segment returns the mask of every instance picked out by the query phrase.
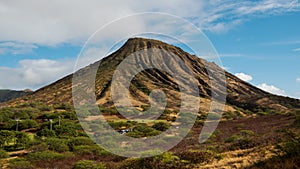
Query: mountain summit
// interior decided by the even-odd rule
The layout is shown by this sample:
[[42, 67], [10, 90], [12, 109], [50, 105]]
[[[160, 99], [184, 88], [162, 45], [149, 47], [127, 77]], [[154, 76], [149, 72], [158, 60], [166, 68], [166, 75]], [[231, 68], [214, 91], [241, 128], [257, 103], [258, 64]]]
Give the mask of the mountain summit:
[[[131, 38], [119, 49], [105, 58], [76, 72], [76, 74], [89, 74], [92, 70], [97, 69], [97, 74], [95, 80], [95, 92], [97, 103], [105, 107], [112, 107], [113, 105], [111, 94], [112, 84], [111, 84], [114, 73], [120, 63], [129, 56], [136, 52], [143, 50], [141, 56], [135, 55], [136, 61], [147, 62], [150, 60], [143, 60], [143, 55], [148, 55], [147, 51], [150, 55], [152, 49], [157, 49], [177, 55], [191, 71], [197, 82], [197, 86], [199, 90], [199, 95], [202, 99], [201, 111], [208, 111], [211, 95], [211, 82], [206, 68], [217, 71], [225, 71], [227, 90], [227, 104], [226, 109], [231, 110], [236, 110], [236, 108], [242, 108], [247, 110], [256, 111], [260, 109], [270, 109], [280, 111], [288, 111], [293, 108], [300, 108], [300, 100], [275, 95], [268, 93], [248, 83], [227, 72], [214, 63], [202, 59], [188, 53], [179, 48], [157, 40], [140, 38]], [[180, 99], [179, 87], [176, 81], [171, 75], [166, 72], [156, 69], [147, 69], [135, 75], [130, 84], [130, 97], [132, 104], [136, 107], [141, 107], [149, 105], [149, 95], [152, 90], [159, 89], [165, 92], [169, 108], [178, 107]], [[69, 75], [24, 97], [5, 104], [11, 105], [33, 101], [41, 102], [49, 104], [59, 104], [65, 102], [72, 103], [72, 75]], [[180, 72], [183, 68], [179, 63], [171, 62], [166, 65], [168, 65]], [[166, 58], [165, 54], [162, 52], [157, 54], [163, 57]], [[154, 65], [160, 63], [150, 63]]]

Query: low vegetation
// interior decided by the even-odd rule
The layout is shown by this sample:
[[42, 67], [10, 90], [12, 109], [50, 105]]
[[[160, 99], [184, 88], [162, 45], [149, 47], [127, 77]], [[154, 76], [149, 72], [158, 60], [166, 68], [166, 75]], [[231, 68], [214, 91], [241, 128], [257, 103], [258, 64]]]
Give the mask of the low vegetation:
[[[279, 115], [271, 112], [261, 113], [256, 112], [259, 118], [243, 118], [243, 114], [247, 114], [249, 110], [239, 109], [235, 111], [229, 111], [225, 113], [219, 127], [210, 137], [208, 141], [203, 144], [198, 144], [198, 138], [201, 128], [207, 116], [205, 113], [199, 114], [194, 127], [182, 142], [179, 143], [176, 147], [169, 151], [157, 156], [146, 158], [138, 158], [134, 159], [121, 157], [113, 154], [95, 144], [87, 135], [83, 130], [78, 121], [77, 116], [71, 105], [65, 104], [61, 104], [49, 106], [41, 103], [31, 103], [8, 108], [0, 109], [0, 164], [13, 169], [54, 168], [71, 168], [76, 169], [87, 168], [94, 169], [125, 168], [196, 168], [200, 166], [205, 166], [228, 158], [223, 153], [245, 150], [249, 151], [256, 148], [265, 146], [276, 145], [273, 156], [269, 159], [257, 160], [247, 167], [254, 168], [270, 168], [275, 165], [278, 166], [288, 165], [286, 161], [288, 161], [291, 168], [299, 167], [299, 132], [300, 126], [299, 113], [295, 112], [285, 115]], [[177, 112], [165, 111], [161, 117], [157, 120], [153, 121], [142, 120], [134, 121], [125, 120], [118, 114], [114, 108], [108, 108], [100, 107], [100, 110], [109, 118], [108, 120], [111, 127], [118, 131], [125, 131], [124, 135], [136, 138], [144, 138], [158, 135], [170, 128]], [[87, 115], [98, 116], [97, 111], [88, 109], [85, 113], [81, 115], [83, 117]], [[91, 131], [103, 130], [104, 128], [95, 123], [90, 126]], [[263, 126], [264, 122], [269, 122], [271, 126], [267, 125]], [[166, 139], [161, 142], [165, 143], [171, 141]], [[18, 157], [11, 159], [8, 157]], [[175, 138], [174, 136], [167, 139]]]

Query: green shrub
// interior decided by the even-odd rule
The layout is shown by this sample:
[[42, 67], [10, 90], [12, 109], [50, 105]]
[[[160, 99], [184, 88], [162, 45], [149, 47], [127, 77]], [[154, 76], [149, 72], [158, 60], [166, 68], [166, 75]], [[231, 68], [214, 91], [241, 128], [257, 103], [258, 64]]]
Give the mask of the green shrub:
[[69, 146], [71, 150], [76, 146], [85, 145], [94, 145], [95, 143], [88, 137], [75, 137], [71, 139], [68, 141], [68, 146]]
[[9, 157], [6, 151], [1, 149], [0, 150], [0, 160], [1, 158], [5, 158]]
[[104, 156], [109, 155], [111, 154], [97, 145], [90, 146], [86, 145], [82, 145], [80, 146], [75, 146], [73, 150], [76, 155], [91, 155]]
[[20, 147], [25, 148], [28, 143], [30, 142], [30, 138], [29, 138], [28, 134], [27, 134], [23, 132], [15, 132], [16, 144], [19, 148]]
[[48, 144], [44, 143], [46, 142], [43, 142], [39, 143], [30, 143], [30, 150], [33, 152], [42, 152], [48, 150], [49, 147]]
[[8, 144], [12, 141], [15, 136], [15, 133], [12, 131], [4, 130], [0, 130], [0, 146], [2, 147], [6, 144]]
[[59, 109], [68, 110], [69, 111], [73, 109], [73, 106], [71, 104], [67, 103], [61, 103], [63, 104], [55, 105], [54, 107], [55, 109]]
[[231, 136], [226, 139], [225, 138], [225, 143], [230, 143], [235, 141], [239, 139], [241, 137], [235, 134]]
[[156, 123], [151, 127], [159, 131], [166, 131], [170, 126], [170, 124], [165, 122], [160, 122]]
[[9, 161], [8, 168], [13, 169], [32, 169], [34, 168], [32, 164], [28, 161], [24, 160], [26, 159], [15, 158], [17, 159], [13, 159]]
[[49, 149], [50, 150], [58, 152], [65, 152], [69, 150], [69, 146], [66, 143], [66, 141], [58, 138], [48, 138], [46, 141], [47, 145], [48, 143]]
[[240, 134], [246, 136], [252, 136], [256, 134], [251, 130], [242, 130], [241, 129]]
[[154, 129], [143, 124], [140, 124], [136, 126], [133, 130], [133, 131], [126, 134], [128, 136], [137, 138], [144, 137], [159, 135], [161, 132]]
[[183, 160], [184, 160], [189, 162], [193, 164], [207, 163], [213, 160], [214, 156], [211, 152], [207, 151], [185, 151], [178, 154], [178, 155], [182, 161]]
[[36, 133], [37, 136], [42, 137], [52, 137], [56, 136], [56, 134], [54, 130], [50, 130], [47, 128], [45, 128], [41, 130]]
[[170, 164], [174, 163], [175, 164], [179, 162], [180, 160], [180, 158], [172, 153], [168, 152], [166, 152], [160, 155], [155, 157], [155, 158], [153, 159], [158, 160], [163, 163]]
[[67, 122], [63, 124], [59, 126], [60, 125], [55, 125], [54, 128], [55, 132], [57, 136], [66, 137], [64, 136], [74, 137], [78, 136], [78, 128], [77, 124], [76, 124], [72, 122]]
[[115, 122], [109, 122], [109, 125], [116, 130], [123, 128], [123, 127], [128, 128], [132, 127], [133, 125], [133, 123], [129, 121], [117, 121]]
[[240, 138], [233, 142], [233, 144], [232, 144], [230, 149], [233, 150], [237, 148], [242, 149], [247, 149], [252, 148], [256, 146], [256, 142], [253, 139], [249, 138], [240, 137]]
[[43, 152], [39, 152], [29, 153], [25, 158], [29, 161], [33, 161], [31, 162], [38, 161], [46, 161], [55, 160], [59, 160], [63, 159], [67, 157], [66, 154], [61, 154], [56, 152], [50, 151], [45, 151]]
[[61, 115], [64, 119], [77, 120], [77, 116], [75, 111], [68, 111], [66, 112], [62, 112]]
[[281, 152], [283, 152], [283, 156], [288, 157], [299, 157], [300, 155], [300, 138], [299, 134], [297, 134], [291, 131], [286, 131], [285, 135], [287, 136], [286, 141], [285, 141], [282, 143], [277, 145], [276, 148], [277, 149]]
[[23, 120], [20, 122], [19, 129], [22, 130], [32, 128], [36, 128], [40, 126], [38, 124], [35, 120], [25, 119], [27, 120]]
[[[167, 153], [166, 155], [163, 154], [158, 156], [152, 157], [143, 158], [133, 159], [129, 159], [125, 160], [119, 168], [122, 169], [149, 169], [147, 168], [156, 169], [181, 169], [185, 168], [186, 169], [188, 167], [185, 167], [178, 157], [172, 154]], [[173, 160], [175, 161], [171, 161], [171, 159]]]
[[73, 169], [106, 169], [105, 165], [101, 163], [101, 162], [97, 164], [94, 162], [90, 160], [82, 160], [77, 162], [76, 162], [73, 167]]

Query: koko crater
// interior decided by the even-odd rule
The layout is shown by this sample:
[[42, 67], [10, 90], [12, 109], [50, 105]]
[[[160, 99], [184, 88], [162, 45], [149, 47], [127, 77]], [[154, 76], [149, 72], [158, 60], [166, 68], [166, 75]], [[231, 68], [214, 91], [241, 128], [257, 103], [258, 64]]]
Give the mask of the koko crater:
[[[27, 93], [15, 99], [0, 103], [0, 168], [96, 168], [158, 168], [295, 168], [300, 167], [300, 100], [276, 95], [264, 91], [224, 70], [216, 64], [205, 60], [186, 52], [180, 48], [157, 40], [141, 38], [130, 38], [120, 48], [105, 58], [36, 91]], [[121, 134], [129, 137], [146, 139], [161, 134], [173, 126], [181, 126], [175, 120], [180, 117], [179, 112], [182, 105], [182, 93], [180, 85], [186, 86], [190, 83], [189, 79], [183, 76], [187, 71], [194, 79], [196, 88], [192, 97], [198, 99], [199, 107], [193, 127], [180, 143], [171, 149], [153, 157], [141, 158], [129, 158], [116, 155], [95, 143], [90, 139], [89, 134], [105, 128], [96, 124], [97, 120], [104, 117], [110, 126]], [[166, 108], [158, 118], [154, 120], [141, 119], [137, 120], [130, 120], [121, 115], [116, 108], [112, 94], [113, 88], [113, 79], [115, 71], [128, 56], [133, 56], [132, 67], [149, 65], [154, 68], [144, 69], [136, 74], [130, 81], [128, 99], [136, 111], [145, 112], [151, 108], [150, 93], [158, 89], [164, 92], [166, 101]], [[88, 107], [79, 113], [74, 110], [74, 77], [80, 75], [81, 79], [80, 84], [90, 84], [85, 77], [93, 76], [96, 71], [93, 86], [85, 85], [82, 90], [95, 95], [95, 99], [92, 103], [97, 105], [103, 116], [99, 116], [99, 111]], [[211, 108], [213, 93], [216, 97], [216, 103], [220, 97], [224, 96], [225, 105], [218, 126], [205, 143], [199, 143], [199, 135], [204, 125]], [[83, 130], [82, 123], [79, 123], [78, 118], [95, 121], [94, 125], [89, 126], [90, 131]], [[166, 70], [174, 70], [183, 80], [181, 85], [174, 76], [167, 72], [156, 68], [161, 66]], [[164, 140], [160, 140], [161, 144], [168, 143], [176, 134]], [[180, 61], [176, 62], [169, 57], [177, 56]], [[105, 136], [108, 144], [112, 144], [109, 137]], [[134, 110], [123, 107], [130, 114]], [[218, 74], [224, 74], [224, 79], [219, 78]], [[212, 87], [212, 81], [219, 82]], [[154, 58], [163, 58], [163, 62]], [[131, 74], [130, 69], [124, 74]], [[83, 98], [82, 105], [86, 102]], [[117, 147], [122, 145], [111, 145]], [[156, 48], [158, 52], [153, 52]]]

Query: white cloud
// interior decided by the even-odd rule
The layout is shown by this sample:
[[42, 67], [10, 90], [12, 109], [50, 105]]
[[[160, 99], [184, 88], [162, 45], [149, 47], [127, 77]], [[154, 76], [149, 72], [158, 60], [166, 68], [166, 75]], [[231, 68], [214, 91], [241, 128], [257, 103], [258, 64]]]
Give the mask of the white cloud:
[[227, 71], [229, 71], [231, 68], [230, 67], [222, 66], [221, 67], [221, 68]]
[[269, 85], [265, 83], [263, 83], [257, 86], [257, 87], [268, 92], [279, 95], [286, 96], [286, 92], [283, 90], [276, 87], [272, 85]]
[[0, 84], [1, 88], [16, 89], [25, 89], [24, 88], [36, 89], [39, 87], [50, 83], [61, 78], [67, 74], [71, 73], [73, 70], [74, 61], [70, 60], [62, 60], [58, 61], [52, 60], [41, 59], [39, 60], [21, 60], [17, 68], [0, 67], [0, 80], [1, 78]]
[[276, 15], [288, 12], [297, 11], [299, 10], [300, 6], [299, 2], [296, 0], [272, 0], [250, 1], [237, 1], [231, 0], [227, 1], [213, 0], [208, 4], [205, 9], [207, 15], [203, 17], [202, 26], [203, 29], [215, 31], [225, 31], [232, 28], [248, 19], [252, 17], [264, 17], [268, 15]]
[[300, 48], [295, 48], [297, 49], [293, 49], [293, 51], [300, 51]]
[[243, 73], [235, 73], [235, 77], [236, 76], [242, 80], [246, 81], [247, 82], [251, 81], [252, 79], [253, 81], [253, 77], [247, 74]]
[[[130, 15], [134, 13], [149, 11], [170, 13], [187, 19], [202, 29], [215, 32], [227, 31], [251, 17], [257, 17], [280, 14], [293, 11], [298, 10], [300, 6], [297, 0], [272, 0], [250, 1], [240, 1], [230, 0], [226, 1], [216, 0], [205, 1], [207, 0], [163, 0], [139, 1], [135, 0], [121, 1], [114, 0], [108, 1], [92, 0], [88, 1], [80, 0], [69, 1], [55, 0], [48, 1], [30, 0], [23, 1], [11, 0], [0, 1], [0, 54], [15, 54], [30, 53], [39, 46], [55, 46], [63, 44], [83, 44], [91, 34], [104, 25], [118, 18]], [[73, 71], [74, 61], [68, 60], [42, 60], [22, 60], [16, 68], [0, 67], [0, 78], [5, 80], [0, 81], [1, 88], [10, 88], [21, 89], [25, 86], [33, 89], [53, 81]], [[128, 27], [123, 27], [117, 30], [111, 30], [106, 34], [109, 36], [127, 31], [133, 29], [142, 31], [152, 24], [138, 19], [128, 23]], [[79, 62], [81, 67], [99, 57], [94, 56], [88, 61]], [[170, 28], [166, 25], [160, 25], [170, 31], [175, 31], [179, 29]], [[88, 52], [95, 53], [97, 48]], [[189, 32], [184, 30], [181, 32]], [[153, 27], [154, 31], [157, 28]]]
[[34, 49], [39, 48], [35, 45], [31, 44], [20, 43], [16, 42], [0, 42], [0, 54], [11, 54], [15, 55], [20, 54], [24, 54], [33, 52]]
[[297, 80], [296, 81], [299, 83], [300, 83], [300, 77], [295, 79]]
[[[135, 13], [149, 11], [170, 13], [187, 19], [191, 21], [202, 29], [216, 32], [220, 32], [228, 30], [232, 28], [253, 16], [257, 17], [269, 15], [280, 14], [292, 11], [298, 10], [300, 6], [297, 0], [272, 0], [250, 1], [239, 1], [231, 0], [227, 1], [213, 0], [209, 1], [201, 0], [163, 0], [139, 1], [135, 0], [121, 1], [114, 0], [108, 1], [90, 0], [92, 1], [76, 0], [71, 2], [69, 1], [53, 0], [49, 1], [29, 0], [23, 1], [12, 0], [8, 1], [0, 1], [0, 9], [1, 13], [0, 18], [1, 22], [0, 29], [0, 41], [10, 41], [19, 42], [27, 44], [48, 45], [56, 45], [64, 43], [78, 43], [82, 44], [92, 33], [102, 26], [116, 19]], [[129, 23], [127, 29], [143, 29], [144, 21], [138, 20], [133, 23]]]

